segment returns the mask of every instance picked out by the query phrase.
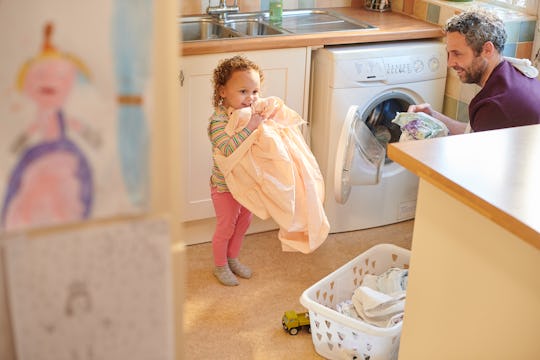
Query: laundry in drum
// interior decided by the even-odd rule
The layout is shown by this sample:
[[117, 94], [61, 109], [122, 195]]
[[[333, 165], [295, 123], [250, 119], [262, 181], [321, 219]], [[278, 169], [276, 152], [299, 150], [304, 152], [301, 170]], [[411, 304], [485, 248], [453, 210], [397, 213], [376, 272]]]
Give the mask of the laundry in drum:
[[377, 140], [382, 144], [386, 146], [390, 141], [392, 136], [389, 129], [385, 126], [381, 125], [378, 125], [374, 127], [373, 132], [374, 135]]
[[400, 141], [399, 140], [401, 133], [400, 127], [392, 122], [398, 112], [399, 112], [404, 110], [403, 105], [397, 99], [388, 99], [376, 105], [366, 121], [368, 126], [378, 141], [385, 147], [388, 143]]
[[369, 126], [372, 128], [376, 126], [379, 121], [381, 114], [382, 103], [380, 103], [373, 109], [367, 121], [368, 126]]
[[398, 100], [394, 99], [388, 99], [382, 103], [382, 109], [383, 121], [388, 124], [394, 119], [398, 112], [403, 111], [401, 104]]
[[391, 121], [400, 126], [402, 133], [399, 141], [419, 140], [431, 138], [447, 136], [448, 134], [448, 129], [444, 123], [437, 119], [423, 112], [414, 113], [410, 112], [398, 112], [396, 117]]

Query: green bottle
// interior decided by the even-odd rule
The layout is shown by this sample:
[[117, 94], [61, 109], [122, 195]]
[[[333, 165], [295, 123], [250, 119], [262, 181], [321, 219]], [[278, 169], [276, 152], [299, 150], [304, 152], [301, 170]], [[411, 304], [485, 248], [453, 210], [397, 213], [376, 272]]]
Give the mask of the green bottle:
[[281, 0], [270, 0], [270, 5], [269, 18], [271, 22], [281, 22], [282, 20], [283, 1]]

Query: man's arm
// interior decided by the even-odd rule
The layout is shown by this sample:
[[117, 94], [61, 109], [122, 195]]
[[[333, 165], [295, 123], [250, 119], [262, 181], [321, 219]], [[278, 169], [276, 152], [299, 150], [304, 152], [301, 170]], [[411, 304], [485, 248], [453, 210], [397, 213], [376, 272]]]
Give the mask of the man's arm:
[[448, 128], [451, 135], [459, 134], [463, 134], [467, 128], [467, 124], [453, 119], [441, 113], [436, 111], [432, 108], [430, 104], [424, 103], [425, 104], [410, 105], [407, 111], [410, 112], [423, 112], [443, 122]]

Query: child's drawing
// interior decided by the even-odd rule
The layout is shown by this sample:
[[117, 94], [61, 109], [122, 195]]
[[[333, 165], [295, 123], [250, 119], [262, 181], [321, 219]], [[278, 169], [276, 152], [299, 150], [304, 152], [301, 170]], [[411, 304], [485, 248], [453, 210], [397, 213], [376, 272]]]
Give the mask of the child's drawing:
[[[92, 302], [91, 295], [86, 283], [77, 281], [74, 281], [68, 286], [65, 303], [65, 316], [64, 321], [67, 323], [71, 333], [75, 335], [76, 340], [69, 343], [69, 353], [73, 359], [82, 360], [90, 360], [95, 359], [93, 346], [95, 339], [93, 332], [97, 331], [106, 332], [109, 321], [100, 319], [95, 319], [95, 315], [92, 310]], [[47, 327], [53, 331], [54, 326]]]
[[4, 237], [7, 287], [17, 355], [19, 360], [95, 360], [99, 359], [168, 360], [173, 359], [171, 278], [170, 267], [170, 238], [166, 222], [159, 220], [145, 220], [49, 235], [30, 239], [22, 237]]
[[0, 169], [0, 233], [145, 212], [149, 203], [149, 184], [150, 116], [152, 109], [153, 14], [154, 0], [97, 0], [85, 2], [66, 0], [51, 0], [40, 2], [29, 0], [0, 0], [0, 30], [3, 52], [0, 58], [0, 161], [3, 165]]
[[[68, 130], [86, 131], [87, 139], [92, 130], [66, 115], [63, 108], [78, 76], [88, 77], [89, 73], [86, 67], [77, 57], [61, 51], [52, 44], [53, 24], [49, 23], [44, 28], [43, 46], [40, 52], [21, 67], [18, 77], [18, 87], [35, 105], [35, 121], [17, 140], [12, 148], [19, 156], [19, 161], [11, 172], [2, 204], [2, 225], [7, 230], [21, 228], [30, 225], [48, 224], [74, 221], [86, 218], [90, 215], [93, 199], [93, 187], [92, 170], [86, 157], [76, 143], [70, 140]], [[97, 145], [99, 139], [94, 138], [94, 144]]]

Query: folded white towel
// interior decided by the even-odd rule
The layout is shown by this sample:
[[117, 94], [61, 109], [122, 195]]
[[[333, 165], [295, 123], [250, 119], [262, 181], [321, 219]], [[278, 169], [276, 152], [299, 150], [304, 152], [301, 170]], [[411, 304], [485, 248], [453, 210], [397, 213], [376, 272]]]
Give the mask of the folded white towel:
[[373, 325], [381, 327], [386, 327], [393, 326], [403, 318], [404, 307], [405, 303], [405, 290], [392, 296], [385, 294], [365, 286], [361, 286], [355, 290], [352, 297], [352, 301], [358, 315], [365, 321]]
[[391, 327], [402, 321], [403, 317], [405, 299], [408, 280], [408, 270], [399, 268], [391, 268], [380, 275], [365, 274], [363, 278], [362, 285], [355, 290], [351, 299], [357, 314], [363, 320], [373, 325], [381, 327]]

